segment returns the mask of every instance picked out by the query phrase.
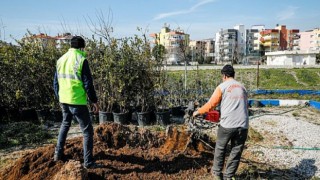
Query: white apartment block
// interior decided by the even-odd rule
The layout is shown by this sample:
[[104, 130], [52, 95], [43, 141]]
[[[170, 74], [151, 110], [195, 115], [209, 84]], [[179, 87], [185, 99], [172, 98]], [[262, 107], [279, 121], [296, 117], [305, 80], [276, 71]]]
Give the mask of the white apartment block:
[[249, 64], [256, 63], [260, 58], [260, 31], [264, 30], [264, 25], [258, 25], [254, 26], [250, 29], [245, 29], [245, 25], [237, 25], [232, 29], [228, 29], [224, 30], [222, 29], [218, 32], [217, 32], [215, 36], [216, 40], [215, 49], [215, 57], [216, 61], [220, 64], [229, 63], [233, 61], [235, 63]]
[[236, 53], [238, 49], [238, 30], [234, 29], [227, 29], [225, 30], [221, 29], [220, 31], [216, 33], [215, 54], [215, 58], [217, 63], [220, 64], [230, 63], [231, 62], [237, 60]]

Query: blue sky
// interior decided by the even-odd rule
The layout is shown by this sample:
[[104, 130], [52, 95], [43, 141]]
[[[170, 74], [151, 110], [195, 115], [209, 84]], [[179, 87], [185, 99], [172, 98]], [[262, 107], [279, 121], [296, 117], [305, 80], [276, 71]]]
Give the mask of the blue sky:
[[290, 29], [299, 29], [303, 31], [315, 28], [320, 26], [320, 0], [215, 0], [109, 0], [12, 0], [1, 0], [0, 13], [0, 40], [12, 41], [10, 35], [19, 39], [29, 30], [35, 34], [40, 32], [44, 32], [51, 36], [68, 31], [74, 34], [82, 34], [88, 36], [92, 34], [89, 29], [86, 19], [97, 21], [97, 15], [103, 13], [105, 17], [112, 11], [112, 25], [114, 29], [113, 35], [116, 37], [131, 36], [134, 34], [140, 34], [136, 29], [140, 27], [147, 31], [147, 35], [154, 32], [159, 32], [164, 23], [168, 23], [172, 29], [181, 28], [186, 32], [190, 34], [191, 39], [197, 39], [212, 38], [217, 31], [221, 28], [231, 28], [238, 24], [244, 24], [246, 28], [250, 28], [252, 25], [263, 24], [268, 28], [274, 28], [276, 24], [285, 24]]

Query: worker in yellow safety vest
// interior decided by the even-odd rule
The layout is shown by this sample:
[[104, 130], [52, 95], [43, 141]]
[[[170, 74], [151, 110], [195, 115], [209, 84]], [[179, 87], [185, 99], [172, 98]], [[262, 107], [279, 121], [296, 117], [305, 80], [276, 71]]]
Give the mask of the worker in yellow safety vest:
[[71, 48], [57, 61], [56, 68], [56, 72], [54, 78], [54, 89], [56, 97], [58, 98], [61, 105], [63, 117], [58, 137], [58, 141], [55, 150], [54, 157], [54, 161], [64, 160], [64, 147], [66, 139], [73, 117], [78, 121], [83, 134], [83, 142], [84, 164], [84, 168], [91, 168], [96, 167], [93, 157], [93, 128], [87, 105], [87, 97], [94, 108], [94, 113], [98, 113], [99, 109], [97, 97], [93, 84], [93, 80], [85, 52], [83, 50], [85, 47], [85, 40], [79, 36], [74, 36], [71, 40]]

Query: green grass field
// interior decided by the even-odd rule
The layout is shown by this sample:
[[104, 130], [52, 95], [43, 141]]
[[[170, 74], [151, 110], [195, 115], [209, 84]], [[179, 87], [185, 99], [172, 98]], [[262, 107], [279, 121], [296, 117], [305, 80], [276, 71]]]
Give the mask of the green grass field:
[[[278, 89], [286, 90], [290, 89], [303, 90], [320, 90], [320, 68], [307, 68], [279, 69], [259, 69], [259, 80], [257, 80], [257, 69], [238, 69], [237, 70], [235, 66], [236, 74], [235, 79], [243, 83], [248, 91], [259, 89], [273, 90]], [[220, 70], [212, 69], [208, 70], [197, 70], [187, 71], [187, 89], [197, 90], [201, 90], [204, 94], [205, 97], [209, 97], [212, 93], [217, 85], [222, 82], [221, 77]], [[170, 88], [179, 89], [183, 89], [184, 81], [184, 71], [168, 71], [168, 80], [173, 87]], [[294, 95], [281, 96], [273, 95], [269, 97], [275, 99], [278, 97], [281, 98], [307, 99], [306, 98], [316, 99], [320, 99], [318, 97], [310, 96], [301, 96], [292, 94]]]

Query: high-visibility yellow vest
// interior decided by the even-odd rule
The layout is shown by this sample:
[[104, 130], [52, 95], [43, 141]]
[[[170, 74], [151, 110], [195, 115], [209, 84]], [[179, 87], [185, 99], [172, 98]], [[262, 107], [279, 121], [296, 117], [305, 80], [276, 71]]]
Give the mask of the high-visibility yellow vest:
[[80, 50], [72, 48], [70, 48], [67, 53], [66, 53], [58, 60], [56, 65], [59, 88], [59, 99], [60, 103], [63, 103], [75, 105], [86, 105], [87, 103], [87, 98], [83, 83], [81, 78], [81, 74], [84, 60], [86, 59], [85, 54], [85, 53]]

